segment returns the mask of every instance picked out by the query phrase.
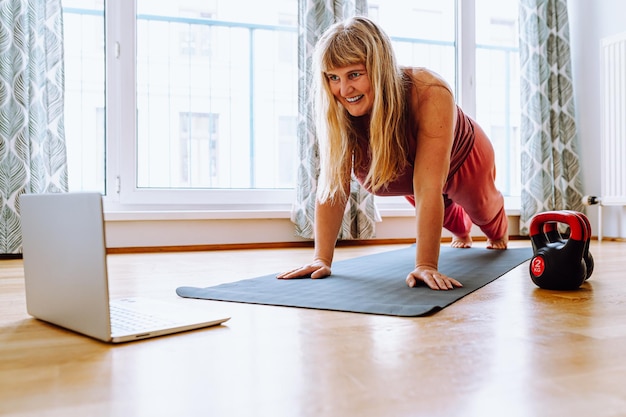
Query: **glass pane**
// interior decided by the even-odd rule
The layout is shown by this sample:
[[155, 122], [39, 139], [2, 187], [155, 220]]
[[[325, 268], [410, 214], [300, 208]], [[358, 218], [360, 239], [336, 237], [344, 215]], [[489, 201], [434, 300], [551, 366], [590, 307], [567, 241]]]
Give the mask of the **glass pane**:
[[519, 134], [520, 118], [518, 30], [518, 0], [476, 0], [476, 102], [477, 119], [492, 141], [496, 153], [497, 175], [496, 183], [505, 196], [520, 196], [520, 141]]
[[455, 56], [455, 0], [441, 0], [437, 1], [423, 0], [369, 0], [368, 5], [368, 15], [380, 24], [385, 31], [392, 39], [398, 61], [402, 65], [420, 67], [425, 67], [440, 74], [455, 90], [456, 61]]
[[104, 0], [63, 0], [65, 75], [65, 127], [67, 146], [68, 169], [69, 191], [94, 191], [105, 192], [105, 43], [104, 16]]
[[272, 0], [260, 2], [253, 0], [137, 0], [137, 167], [139, 188], [293, 188], [295, 184], [296, 138], [298, 71], [297, 66], [297, 0]]

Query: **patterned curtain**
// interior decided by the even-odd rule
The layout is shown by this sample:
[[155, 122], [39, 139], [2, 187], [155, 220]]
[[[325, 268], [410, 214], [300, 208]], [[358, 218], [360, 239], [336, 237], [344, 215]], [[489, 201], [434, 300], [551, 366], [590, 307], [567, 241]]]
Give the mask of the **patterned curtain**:
[[520, 0], [520, 49], [521, 71], [521, 106], [522, 110], [521, 129], [522, 152], [521, 159], [522, 178], [520, 232], [524, 235], [528, 234], [529, 222], [533, 215], [541, 211], [567, 209], [583, 211], [579, 158], [577, 148], [577, 133], [572, 83], [568, 17], [566, 0]]
[[62, 11], [61, 0], [0, 0], [0, 254], [17, 254], [21, 252], [21, 240], [18, 196], [24, 193], [34, 193], [67, 191], [67, 174], [63, 116], [64, 81], [62, 31]]
[[[355, 15], [367, 15], [367, 0], [301, 0], [299, 7], [299, 117], [298, 132], [300, 164], [298, 170], [296, 202], [292, 214], [292, 220], [296, 227], [296, 235], [306, 238], [313, 238], [313, 229], [316, 186], [319, 173], [319, 156], [313, 116], [313, 99], [308, 88], [312, 85], [311, 59], [316, 42], [326, 29], [334, 23]], [[364, 190], [353, 177], [351, 184], [350, 198], [345, 211], [338, 239], [367, 239], [375, 236], [375, 222], [380, 220], [374, 204], [374, 197]]]

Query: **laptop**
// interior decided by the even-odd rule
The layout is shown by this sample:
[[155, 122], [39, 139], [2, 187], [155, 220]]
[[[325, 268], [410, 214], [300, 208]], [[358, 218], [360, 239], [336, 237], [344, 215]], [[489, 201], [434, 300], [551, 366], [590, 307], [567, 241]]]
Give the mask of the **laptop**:
[[116, 343], [125, 342], [218, 325], [228, 320], [230, 316], [175, 303], [139, 297], [110, 300], [107, 270], [107, 260], [102, 195], [98, 193], [79, 193], [23, 194], [20, 198], [23, 252], [27, 311], [33, 317], [105, 342]]

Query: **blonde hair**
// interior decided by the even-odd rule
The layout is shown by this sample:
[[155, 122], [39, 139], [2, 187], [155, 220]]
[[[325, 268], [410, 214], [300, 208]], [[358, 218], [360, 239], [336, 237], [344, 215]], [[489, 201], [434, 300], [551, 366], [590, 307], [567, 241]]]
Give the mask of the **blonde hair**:
[[390, 39], [375, 23], [364, 17], [355, 17], [331, 26], [318, 41], [314, 57], [316, 113], [316, 124], [319, 143], [321, 167], [317, 196], [321, 202], [337, 197], [348, 198], [344, 187], [350, 177], [352, 165], [359, 166], [365, 156], [356, 147], [357, 133], [354, 126], [355, 120], [335, 99], [330, 89], [327, 72], [337, 68], [358, 64], [365, 65], [374, 96], [369, 125], [369, 139], [371, 163], [365, 182], [372, 192], [376, 192], [397, 178], [408, 163], [406, 151], [406, 83], [401, 68], [397, 65]]

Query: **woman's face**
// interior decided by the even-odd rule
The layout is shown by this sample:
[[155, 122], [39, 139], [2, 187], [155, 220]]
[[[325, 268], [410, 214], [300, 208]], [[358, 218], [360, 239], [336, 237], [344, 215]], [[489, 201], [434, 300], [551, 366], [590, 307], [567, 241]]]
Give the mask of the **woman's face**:
[[369, 114], [373, 106], [374, 99], [370, 81], [364, 64], [357, 64], [330, 70], [325, 74], [328, 80], [331, 91], [336, 100], [343, 105], [352, 116], [357, 117]]

